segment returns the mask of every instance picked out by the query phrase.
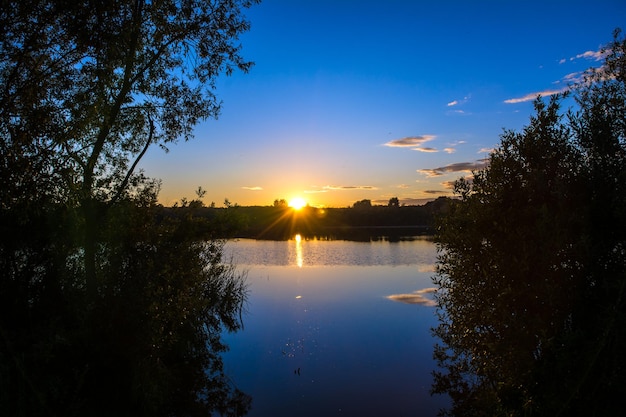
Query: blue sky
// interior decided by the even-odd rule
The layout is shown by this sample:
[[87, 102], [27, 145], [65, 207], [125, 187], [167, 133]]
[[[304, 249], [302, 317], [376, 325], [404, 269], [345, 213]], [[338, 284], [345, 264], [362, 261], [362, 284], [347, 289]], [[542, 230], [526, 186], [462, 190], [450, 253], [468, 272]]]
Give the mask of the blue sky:
[[365, 198], [380, 205], [397, 196], [402, 204], [417, 204], [450, 193], [449, 183], [480, 163], [498, 143], [503, 129], [521, 130], [533, 112], [532, 97], [538, 93], [548, 94], [565, 88], [569, 79], [589, 67], [599, 65], [596, 52], [611, 39], [615, 27], [626, 29], [626, 1], [440, 1], [266, 0], [247, 11], [253, 29], [240, 38], [244, 57], [256, 63], [248, 74], [237, 73], [219, 78], [216, 91], [223, 104], [220, 119], [203, 121], [195, 130], [195, 140], [172, 145], [168, 154], [158, 148], [151, 149], [141, 164], [147, 175], [162, 179], [161, 202], [168, 206], [183, 197], [193, 198], [198, 185], [207, 190], [204, 202], [221, 204], [225, 198], [240, 205], [271, 205], [275, 199], [300, 197], [313, 206], [345, 207]]

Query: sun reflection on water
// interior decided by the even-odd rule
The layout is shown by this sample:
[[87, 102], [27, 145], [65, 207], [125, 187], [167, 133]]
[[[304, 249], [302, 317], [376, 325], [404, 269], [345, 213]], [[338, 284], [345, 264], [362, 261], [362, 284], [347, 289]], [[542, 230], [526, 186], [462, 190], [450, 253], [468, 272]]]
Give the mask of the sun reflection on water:
[[303, 265], [303, 259], [302, 242], [302, 238], [300, 234], [296, 234], [294, 238], [295, 239], [296, 249], [296, 264], [300, 269]]

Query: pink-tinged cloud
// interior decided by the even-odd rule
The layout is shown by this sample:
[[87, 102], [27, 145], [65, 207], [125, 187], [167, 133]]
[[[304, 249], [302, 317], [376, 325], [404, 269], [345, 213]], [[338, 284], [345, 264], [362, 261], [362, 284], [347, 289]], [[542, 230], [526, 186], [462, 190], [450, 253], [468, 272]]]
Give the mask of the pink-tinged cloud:
[[[445, 181], [439, 184], [445, 188], [445, 189], [453, 191], [456, 182], [457, 181], [454, 180], [450, 181]], [[472, 183], [474, 178], [475, 177], [471, 174], [463, 176], [463, 180], [468, 183]]]
[[475, 162], [463, 162], [451, 164], [445, 166], [432, 169], [422, 169], [417, 171], [430, 177], [434, 177], [443, 175], [447, 173], [465, 172], [470, 173], [474, 171], [482, 169], [486, 167], [488, 163], [488, 159], [482, 159]]
[[441, 185], [445, 188], [450, 190], [454, 189], [454, 187], [455, 181], [446, 181], [441, 183]]
[[460, 103], [456, 100], [454, 100], [450, 102], [446, 105], [449, 107], [455, 106], [456, 105]]
[[569, 58], [569, 60], [564, 58], [559, 60], [559, 64], [563, 64], [569, 61], [574, 61], [578, 59], [585, 59], [590, 60], [599, 61], [603, 60], [610, 51], [603, 51], [599, 50], [597, 51], [586, 51], [582, 53], [575, 56]]
[[587, 59], [591, 59], [597, 61], [598, 61], [602, 60], [605, 56], [607, 54], [601, 51], [587, 51], [583, 53], [576, 55], [575, 59], [580, 59], [582, 58]]
[[439, 151], [435, 148], [429, 147], [418, 147], [411, 149], [413, 150], [426, 153], [435, 153]]
[[252, 191], [262, 191], [263, 189], [262, 187], [258, 186], [251, 186], [253, 187], [247, 186], [243, 186], [242, 189]]
[[436, 301], [426, 296], [428, 294], [432, 294], [436, 292], [438, 288], [427, 288], [410, 293], [400, 294], [393, 294], [385, 297], [393, 301], [401, 302], [407, 304], [415, 304], [427, 306], [432, 307], [437, 305]]
[[353, 185], [346, 186], [336, 185], [328, 185], [323, 187], [324, 190], [334, 191], [337, 190], [377, 190], [378, 188], [373, 186]]
[[446, 147], [448, 148], [444, 148], [444, 152], [448, 153], [449, 154], [455, 153], [456, 151], [456, 149], [451, 147]]
[[418, 147], [426, 142], [433, 140], [437, 136], [431, 135], [423, 135], [419, 136], [414, 136], [397, 139], [388, 142], [384, 144], [384, 146], [393, 147]]
[[536, 98], [540, 96], [544, 97], [553, 95], [561, 93], [567, 90], [566, 87], [565, 89], [551, 90], [547, 90], [528, 94], [522, 97], [504, 100], [504, 103], [509, 104], [513, 104], [531, 101], [535, 100]]

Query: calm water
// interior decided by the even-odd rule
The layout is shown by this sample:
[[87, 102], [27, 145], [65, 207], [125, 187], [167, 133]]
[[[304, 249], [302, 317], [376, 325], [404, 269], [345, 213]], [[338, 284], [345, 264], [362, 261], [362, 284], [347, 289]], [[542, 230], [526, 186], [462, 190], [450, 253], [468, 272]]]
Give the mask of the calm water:
[[426, 239], [397, 242], [303, 241], [294, 239], [287, 242], [243, 240], [227, 243], [226, 252], [240, 268], [248, 271], [250, 295], [243, 331], [225, 336], [231, 350], [224, 356], [226, 372], [238, 387], [253, 397], [253, 408], [248, 416], [434, 416], [445, 403], [445, 398], [429, 396], [431, 373], [435, 366], [432, 356], [433, 339], [429, 329], [436, 324], [430, 288], [436, 253], [434, 244]]

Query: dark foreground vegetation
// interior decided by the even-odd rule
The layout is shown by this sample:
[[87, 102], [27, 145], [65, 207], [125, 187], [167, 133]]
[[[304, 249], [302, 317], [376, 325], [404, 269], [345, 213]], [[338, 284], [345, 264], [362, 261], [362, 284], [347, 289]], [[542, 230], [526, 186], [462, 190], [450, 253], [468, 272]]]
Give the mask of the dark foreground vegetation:
[[[535, 114], [522, 132], [504, 132], [499, 146], [490, 156], [488, 168], [474, 173], [473, 180], [459, 180], [454, 188], [461, 199], [452, 203], [448, 214], [442, 221], [436, 238], [441, 249], [436, 279], [440, 324], [434, 331], [440, 342], [434, 354], [441, 368], [435, 375], [434, 393], [447, 393], [453, 402], [448, 414], [462, 416], [623, 416], [622, 398], [626, 389], [626, 43], [618, 31], [614, 41], [607, 46], [604, 66], [588, 73], [570, 93], [535, 102]], [[566, 112], [561, 107], [566, 96], [575, 99], [575, 107]]]
[[[317, 208], [308, 206], [296, 211], [285, 204], [276, 204], [272, 206], [239, 206], [224, 208], [202, 207], [196, 199], [196, 203], [162, 209], [163, 216], [173, 218], [184, 217], [191, 211], [214, 226], [204, 231], [208, 234], [221, 230], [224, 236], [229, 236], [273, 240], [288, 240], [299, 234], [304, 238], [332, 239], [366, 241], [382, 238], [396, 240], [407, 237], [434, 233], [435, 219], [447, 210], [451, 200], [442, 196], [436, 200], [420, 206], [408, 206], [390, 205], [386, 206], [356, 205], [350, 208]], [[228, 211], [228, 225], [234, 229], [217, 229], [215, 219], [225, 215]]]
[[252, 65], [239, 55], [238, 35], [250, 27], [242, 12], [255, 1], [237, 0], [146, 1], [142, 0], [96, 1], [5, 0], [0, 5], [0, 303], [0, 416], [171, 416], [242, 415], [250, 408], [250, 398], [235, 388], [222, 370], [223, 332], [241, 328], [240, 315], [246, 295], [245, 277], [222, 259], [221, 229], [198, 240], [197, 230], [215, 228], [192, 213], [174, 218], [161, 216], [156, 202], [159, 184], [136, 171], [136, 166], [151, 145], [164, 147], [180, 139], [190, 139], [193, 127], [199, 120], [217, 116], [220, 106], [213, 89], [216, 76], [236, 70], [246, 71]]

